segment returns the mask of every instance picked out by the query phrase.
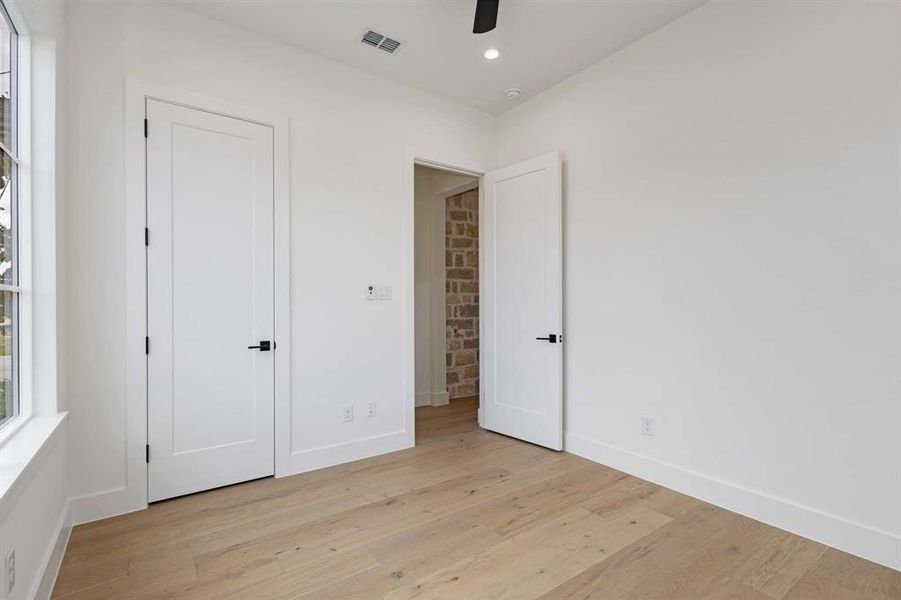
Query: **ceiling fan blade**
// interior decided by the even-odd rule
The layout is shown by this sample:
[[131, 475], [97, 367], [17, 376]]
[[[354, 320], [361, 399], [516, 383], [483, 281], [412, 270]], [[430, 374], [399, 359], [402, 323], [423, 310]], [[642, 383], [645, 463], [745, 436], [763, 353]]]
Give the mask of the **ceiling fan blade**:
[[478, 34], [485, 33], [495, 29], [497, 22], [497, 17], [499, 0], [477, 0], [475, 16], [473, 29], [473, 33]]

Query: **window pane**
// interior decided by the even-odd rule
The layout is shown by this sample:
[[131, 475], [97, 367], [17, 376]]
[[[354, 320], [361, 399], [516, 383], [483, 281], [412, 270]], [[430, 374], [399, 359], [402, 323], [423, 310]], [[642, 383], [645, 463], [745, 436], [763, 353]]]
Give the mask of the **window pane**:
[[10, 285], [16, 285], [14, 264], [15, 252], [15, 217], [16, 183], [15, 178], [17, 166], [11, 159], [0, 151], [0, 199], [0, 283]]
[[3, 290], [0, 294], [0, 425], [18, 414], [16, 382], [17, 376], [17, 311], [18, 293]]
[[[0, 0], [0, 140], [4, 147], [0, 152], [0, 284], [17, 285], [15, 264], [16, 258], [17, 165], [6, 152], [16, 152], [16, 72], [16, 51], [17, 37], [4, 6]], [[0, 426], [13, 417], [17, 416], [19, 411], [17, 386], [18, 354], [18, 291], [0, 291]]]
[[0, 19], [0, 141], [12, 151], [16, 153], [15, 142], [13, 134], [15, 90], [15, 75], [12, 71], [15, 61], [15, 34], [10, 27], [4, 11]]

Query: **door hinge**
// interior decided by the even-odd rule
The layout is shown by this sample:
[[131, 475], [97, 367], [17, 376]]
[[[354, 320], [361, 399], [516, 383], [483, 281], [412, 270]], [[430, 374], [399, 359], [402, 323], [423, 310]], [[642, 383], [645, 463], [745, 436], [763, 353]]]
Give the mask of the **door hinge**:
[[145, 336], [145, 354], [149, 356], [150, 345], [149, 336]]
[[146, 117], [144, 120], [144, 137], [147, 138], [148, 136], [148, 120]]
[[149, 228], [145, 227], [144, 234], [145, 247], [149, 247]]
[[148, 463], [149, 465], [150, 459], [150, 447], [148, 443], [146, 446], [145, 444], [145, 457], [146, 463]]

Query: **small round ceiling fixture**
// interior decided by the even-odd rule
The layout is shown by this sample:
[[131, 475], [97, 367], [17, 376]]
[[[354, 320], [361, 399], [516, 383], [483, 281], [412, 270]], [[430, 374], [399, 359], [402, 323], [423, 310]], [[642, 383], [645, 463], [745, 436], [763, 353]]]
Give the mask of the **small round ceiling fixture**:
[[522, 95], [522, 91], [518, 88], [512, 88], [505, 90], [504, 95], [507, 101], [515, 101], [519, 99]]
[[493, 60], [497, 59], [500, 55], [499, 49], [494, 48], [490, 48], [485, 50], [483, 54], [484, 58], [489, 60]]

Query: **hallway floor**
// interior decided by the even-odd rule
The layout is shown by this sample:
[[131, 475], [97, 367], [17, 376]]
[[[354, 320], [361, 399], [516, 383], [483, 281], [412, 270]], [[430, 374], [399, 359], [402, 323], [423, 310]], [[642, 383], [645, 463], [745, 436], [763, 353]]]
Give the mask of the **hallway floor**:
[[901, 574], [580, 458], [548, 450], [479, 429], [476, 422], [477, 399], [454, 400], [449, 406], [417, 408], [417, 444], [415, 448], [288, 478], [259, 480], [156, 504], [147, 510], [77, 527], [73, 532], [53, 597], [71, 599], [335, 599], [564, 599], [683, 598], [894, 600], [901, 598]]

